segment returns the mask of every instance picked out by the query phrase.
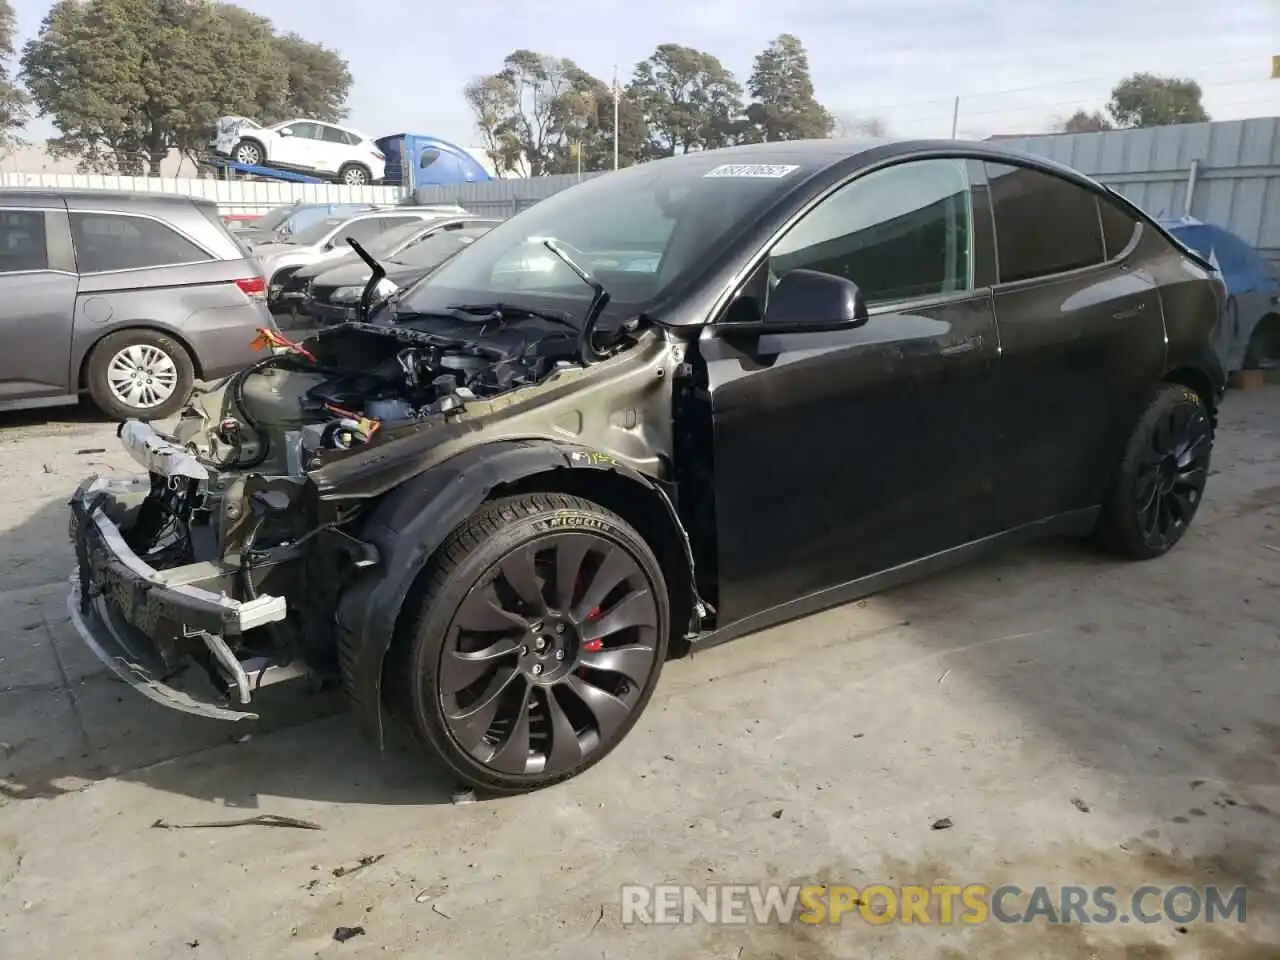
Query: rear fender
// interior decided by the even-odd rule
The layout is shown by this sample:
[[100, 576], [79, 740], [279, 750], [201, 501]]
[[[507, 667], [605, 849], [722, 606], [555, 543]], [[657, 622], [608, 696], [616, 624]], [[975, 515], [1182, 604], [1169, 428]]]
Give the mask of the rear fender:
[[382, 499], [362, 530], [361, 539], [376, 548], [382, 562], [350, 586], [339, 599], [336, 620], [343, 684], [355, 708], [362, 732], [382, 743], [382, 672], [404, 602], [419, 576], [447, 537], [482, 505], [497, 487], [560, 470], [612, 471], [636, 484], [638, 495], [659, 497], [683, 544], [688, 579], [698, 619], [705, 613], [696, 591], [691, 546], [674, 506], [663, 488], [614, 457], [573, 444], [550, 441], [499, 441], [476, 447], [448, 459], [399, 486]]

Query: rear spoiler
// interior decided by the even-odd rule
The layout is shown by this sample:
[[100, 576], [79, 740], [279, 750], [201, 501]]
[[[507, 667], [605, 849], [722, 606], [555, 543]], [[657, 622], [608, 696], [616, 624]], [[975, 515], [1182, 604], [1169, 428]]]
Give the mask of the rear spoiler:
[[1190, 259], [1212, 273], [1221, 272], [1207, 258], [1177, 238], [1171, 232], [1124, 195], [1108, 185], [1100, 184], [1114, 202], [1132, 216], [1154, 229], [1178, 248]]

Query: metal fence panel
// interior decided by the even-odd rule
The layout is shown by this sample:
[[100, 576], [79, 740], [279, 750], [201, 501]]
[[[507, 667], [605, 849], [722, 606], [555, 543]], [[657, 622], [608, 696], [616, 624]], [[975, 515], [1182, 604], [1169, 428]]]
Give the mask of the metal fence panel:
[[394, 204], [400, 201], [400, 188], [393, 186], [348, 186], [344, 185], [186, 178], [161, 178], [92, 174], [20, 173], [0, 172], [0, 189], [97, 189], [176, 194], [214, 200], [223, 214], [248, 214], [265, 212], [273, 207], [296, 202], [335, 204], [357, 203]]

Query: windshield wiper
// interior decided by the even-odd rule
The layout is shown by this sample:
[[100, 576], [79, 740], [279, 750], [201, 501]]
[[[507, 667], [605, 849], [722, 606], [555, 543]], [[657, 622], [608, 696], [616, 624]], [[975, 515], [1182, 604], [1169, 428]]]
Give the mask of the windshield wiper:
[[580, 360], [583, 366], [607, 358], [609, 354], [598, 350], [594, 344], [594, 329], [610, 300], [611, 296], [602, 284], [583, 267], [574, 261], [555, 238], [548, 237], [543, 240], [544, 246], [593, 290], [593, 296], [581, 328], [579, 338], [579, 348]]
[[482, 317], [500, 321], [506, 319], [518, 320], [523, 319], [536, 319], [565, 326], [577, 332], [579, 327], [563, 315], [547, 311], [541, 311], [499, 302], [491, 303], [461, 304], [447, 306], [446, 310], [454, 313]]

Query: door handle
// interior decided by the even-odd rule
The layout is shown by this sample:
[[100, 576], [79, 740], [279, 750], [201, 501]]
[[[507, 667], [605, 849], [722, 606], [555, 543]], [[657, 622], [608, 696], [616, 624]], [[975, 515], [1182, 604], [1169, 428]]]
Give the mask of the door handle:
[[1112, 315], [1114, 320], [1122, 320], [1131, 318], [1141, 315], [1145, 310], [1146, 304], [1142, 303], [1130, 309], [1118, 312]]
[[965, 339], [957, 343], [944, 347], [940, 350], [940, 354], [944, 356], [949, 356], [967, 353], [977, 349], [982, 343], [984, 339], [980, 336], [973, 336]]

